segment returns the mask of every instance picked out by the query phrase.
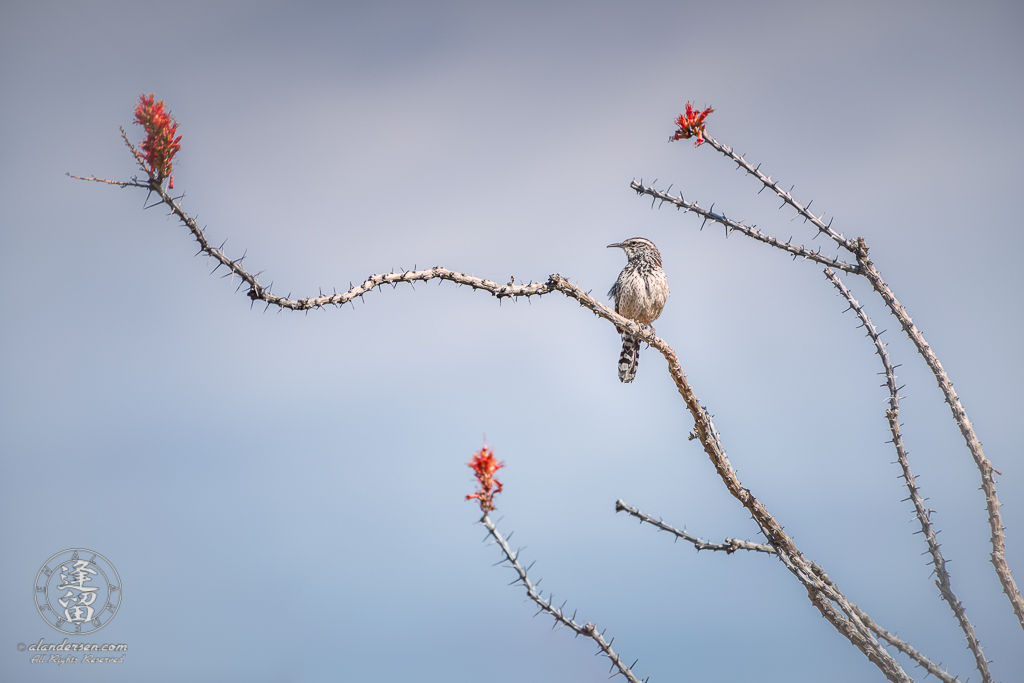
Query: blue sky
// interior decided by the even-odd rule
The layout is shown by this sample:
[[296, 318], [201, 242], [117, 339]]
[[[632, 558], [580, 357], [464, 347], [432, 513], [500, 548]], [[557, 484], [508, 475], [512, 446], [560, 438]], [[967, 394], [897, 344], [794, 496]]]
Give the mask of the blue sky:
[[[174, 179], [187, 211], [282, 295], [342, 289], [374, 272], [439, 265], [498, 281], [538, 281], [557, 271], [602, 298], [625, 261], [605, 245], [639, 234], [659, 245], [673, 293], [656, 330], [678, 353], [700, 399], [712, 412], [739, 477], [857, 605], [962, 678], [978, 679], [960, 632], [933, 584], [889, 444], [878, 359], [820, 269], [636, 196], [629, 181], [644, 178], [794, 242], [830, 247], [710, 147], [666, 142], [686, 101], [714, 107], [707, 130], [770, 172], [842, 232], [867, 239], [874, 260], [944, 363], [997, 470], [1011, 567], [1024, 568], [1024, 464], [1019, 424], [1024, 273], [1019, 218], [1024, 11], [1015, 3], [516, 3], [34, 3], [0, 5], [0, 278], [3, 333], [0, 337], [0, 678], [22, 681], [450, 681], [602, 681], [608, 668], [588, 644], [534, 613], [476, 521], [468, 459], [485, 438], [505, 463], [498, 515], [542, 586], [609, 634], [640, 677], [664, 680], [864, 681], [883, 677], [820, 617], [793, 576], [771, 557], [699, 553], [613, 510], [619, 498], [704, 538], [760, 538], [754, 523], [718, 480], [659, 356], [645, 348], [634, 384], [616, 381], [619, 340], [612, 327], [562, 297], [505, 303], [446, 283], [375, 292], [353, 307], [306, 314], [263, 312], [201, 258], [186, 231], [137, 192], [70, 180], [65, 173], [126, 179], [136, 172], [117, 127], [140, 139], [131, 111], [141, 92], [166, 101], [184, 136]], [[930, 374], [865, 282], [845, 279], [885, 335], [905, 389], [901, 415], [913, 469], [932, 508], [957, 592], [1001, 681], [1024, 669], [1022, 635], [988, 561], [988, 532], [977, 472]], [[122, 665], [35, 665], [15, 645], [61, 638], [38, 617], [28, 592], [42, 562], [74, 546], [99, 551], [115, 565], [125, 586], [121, 610], [95, 641], [130, 645]]]

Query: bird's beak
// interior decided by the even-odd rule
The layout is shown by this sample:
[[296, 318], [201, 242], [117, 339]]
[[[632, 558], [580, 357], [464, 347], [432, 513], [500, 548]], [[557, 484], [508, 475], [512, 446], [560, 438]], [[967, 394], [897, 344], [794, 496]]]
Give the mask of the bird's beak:
[[619, 243], [616, 243], [608, 245], [607, 246], [606, 248], [610, 248], [615, 247], [622, 248], [623, 246], [623, 244]]

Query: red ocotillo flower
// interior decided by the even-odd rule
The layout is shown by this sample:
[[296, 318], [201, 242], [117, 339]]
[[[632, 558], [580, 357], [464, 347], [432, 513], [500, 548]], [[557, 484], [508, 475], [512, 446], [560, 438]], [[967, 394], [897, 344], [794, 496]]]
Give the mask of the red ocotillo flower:
[[696, 112], [688, 101], [685, 113], [676, 118], [678, 129], [668, 141], [674, 141], [682, 139], [688, 139], [696, 135], [697, 140], [694, 146], [698, 146], [704, 142], [704, 134], [705, 130], [704, 119], [715, 110], [709, 107], [701, 112]]
[[476, 452], [468, 465], [474, 471], [478, 484], [478, 489], [475, 493], [467, 495], [466, 499], [478, 499], [481, 510], [485, 513], [496, 509], [493, 502], [493, 496], [502, 491], [502, 483], [493, 477], [497, 470], [505, 465], [495, 458], [492, 450], [485, 445], [480, 451]]
[[164, 101], [154, 101], [155, 95], [144, 95], [139, 96], [139, 102], [135, 109], [135, 123], [144, 127], [147, 136], [142, 144], [142, 152], [150, 177], [160, 182], [165, 178], [169, 178], [169, 188], [173, 189], [173, 158], [180, 149], [181, 136], [174, 137], [179, 123], [165, 110]]

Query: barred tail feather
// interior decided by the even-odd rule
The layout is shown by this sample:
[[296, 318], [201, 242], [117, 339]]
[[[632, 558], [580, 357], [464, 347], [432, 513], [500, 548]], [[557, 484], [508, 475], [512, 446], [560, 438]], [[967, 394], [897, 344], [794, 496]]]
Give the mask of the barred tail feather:
[[624, 383], [631, 383], [635, 377], [638, 364], [639, 348], [640, 344], [639, 340], [626, 333], [622, 333], [622, 339], [623, 343], [620, 358], [618, 362], [618, 373], [620, 381]]

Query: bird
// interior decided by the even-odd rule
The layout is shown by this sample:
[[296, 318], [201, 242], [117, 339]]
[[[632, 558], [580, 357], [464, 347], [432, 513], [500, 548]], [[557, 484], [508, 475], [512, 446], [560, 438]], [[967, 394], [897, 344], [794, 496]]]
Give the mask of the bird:
[[[652, 323], [660, 316], [669, 295], [669, 287], [662, 266], [661, 255], [654, 243], [643, 237], [632, 237], [620, 243], [610, 244], [607, 248], [622, 248], [629, 260], [607, 295], [613, 300], [616, 313], [653, 329]], [[630, 383], [635, 378], [638, 362], [640, 340], [627, 332], [622, 331], [622, 349], [618, 365], [618, 375], [621, 382]]]

